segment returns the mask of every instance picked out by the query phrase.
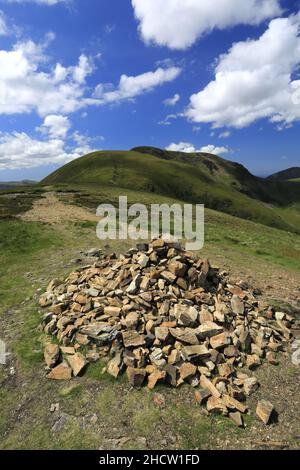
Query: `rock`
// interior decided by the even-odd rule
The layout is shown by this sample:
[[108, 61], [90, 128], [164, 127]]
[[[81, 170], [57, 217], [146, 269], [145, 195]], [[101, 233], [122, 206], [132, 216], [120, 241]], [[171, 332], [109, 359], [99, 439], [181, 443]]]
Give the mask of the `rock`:
[[131, 330], [127, 331], [123, 331], [122, 334], [123, 341], [126, 348], [129, 347], [134, 347], [143, 346], [145, 343], [145, 339], [144, 335], [141, 335], [135, 331]]
[[131, 330], [131, 329], [135, 329], [137, 327], [139, 320], [139, 316], [137, 312], [130, 312], [126, 315], [125, 319], [122, 320], [122, 324], [127, 328]]
[[136, 246], [138, 251], [145, 251], [145, 252], [149, 250], [149, 244], [145, 243], [138, 243]]
[[[290, 342], [300, 325], [291, 315], [276, 311], [265, 302], [256, 298], [258, 291], [241, 281], [230, 282], [225, 272], [210, 266], [208, 260], [198, 258], [195, 253], [186, 252], [179, 244], [159, 238], [149, 244], [141, 244], [118, 257], [114, 254], [104, 254], [91, 265], [78, 267], [64, 281], [56, 280], [52, 281], [38, 303], [46, 310], [41, 320], [42, 331], [53, 336], [60, 346], [53, 345], [45, 347], [45, 363], [52, 369], [48, 378], [64, 379], [81, 373], [86, 362], [105, 361], [106, 367], [102, 369], [116, 378], [127, 370], [129, 381], [133, 386], [141, 386], [145, 381], [152, 390], [160, 380], [176, 388], [186, 380], [192, 387], [197, 387], [195, 398], [200, 403], [210, 398], [208, 409], [225, 414], [229, 413], [232, 420], [241, 425], [241, 414], [246, 410], [246, 397], [255, 392], [258, 386], [258, 380], [241, 372], [241, 368], [247, 366], [251, 369], [259, 367], [265, 357], [270, 364], [277, 364], [280, 350], [288, 354]], [[60, 355], [67, 361], [59, 365]]]
[[285, 319], [286, 314], [282, 312], [275, 312], [275, 318], [277, 321], [281, 321]]
[[60, 353], [60, 349], [58, 345], [56, 344], [51, 343], [47, 343], [45, 346], [44, 351], [44, 358], [46, 363], [48, 367], [53, 368], [57, 363], [59, 359]]
[[163, 342], [165, 342], [167, 339], [169, 335], [169, 328], [165, 327], [156, 327], [155, 330], [155, 337], [159, 340]]
[[221, 377], [223, 377], [227, 378], [231, 376], [234, 372], [234, 368], [231, 364], [225, 363], [221, 363], [223, 364], [218, 364], [218, 371]]
[[194, 365], [190, 363], [183, 363], [180, 367], [179, 371], [180, 373], [180, 377], [183, 381], [184, 380], [191, 378], [195, 375], [197, 371], [197, 367]]
[[196, 322], [196, 321], [198, 317], [198, 312], [196, 308], [195, 307], [182, 304], [176, 304], [174, 307], [174, 313], [175, 317], [177, 320], [179, 325], [189, 326]]
[[198, 345], [199, 341], [197, 336], [195, 330], [190, 328], [170, 328], [170, 332], [173, 337], [180, 341], [193, 345]]
[[176, 276], [169, 271], [166, 270], [161, 273], [161, 277], [167, 281], [168, 282], [172, 284], [176, 279]]
[[71, 355], [76, 353], [75, 348], [70, 346], [66, 347], [65, 346], [61, 346], [60, 349], [63, 354], [67, 354]]
[[151, 247], [154, 249], [163, 248], [165, 245], [165, 243], [163, 239], [159, 238], [160, 239], [153, 240], [151, 243]]
[[229, 345], [231, 341], [230, 335], [228, 333], [224, 332], [210, 338], [210, 343], [213, 349], [220, 349], [224, 347]]
[[173, 349], [170, 353], [168, 357], [168, 363], [172, 365], [176, 364], [177, 363], [181, 360], [181, 354], [179, 350], [175, 349]]
[[64, 362], [63, 362], [51, 370], [51, 371], [47, 376], [48, 379], [57, 380], [67, 380], [71, 379], [72, 375], [72, 369]]
[[269, 401], [265, 400], [262, 400], [258, 402], [256, 410], [256, 414], [261, 421], [266, 425], [269, 423], [274, 407]]
[[121, 359], [120, 355], [116, 355], [115, 357], [108, 362], [107, 367], [107, 373], [116, 378], [117, 378], [120, 373]]
[[137, 388], [141, 387], [144, 381], [146, 376], [146, 372], [144, 369], [140, 369], [129, 367], [128, 367], [126, 373], [127, 371], [127, 375], [130, 385]]
[[172, 386], [175, 387], [177, 386], [177, 379], [178, 369], [172, 365], [171, 364], [167, 364], [169, 365], [164, 366], [164, 370], [166, 373], [166, 377], [165, 379], [166, 383], [167, 383]]
[[99, 290], [98, 290], [94, 288], [90, 288], [89, 290], [88, 288], [87, 294], [92, 297], [98, 297], [99, 293]]
[[192, 346], [186, 346], [182, 348], [181, 353], [184, 359], [188, 361], [195, 359], [202, 359], [210, 357], [210, 353], [206, 347], [205, 345], [196, 345]]
[[132, 281], [129, 286], [126, 290], [127, 293], [130, 294], [136, 294], [138, 291], [142, 278], [143, 277], [139, 274], [135, 276], [135, 277]]
[[240, 334], [239, 337], [240, 344], [241, 346], [241, 350], [245, 352], [249, 352], [250, 351], [251, 343], [251, 337], [249, 333], [250, 332], [245, 329], [243, 329]]
[[154, 348], [152, 352], [149, 357], [152, 364], [156, 367], [161, 368], [165, 366], [166, 364], [166, 360], [162, 351], [160, 348]]
[[201, 388], [195, 391], [195, 399], [198, 404], [201, 405], [211, 396], [211, 392], [207, 389], [203, 388]]
[[246, 363], [247, 367], [251, 370], [255, 369], [261, 365], [261, 361], [258, 355], [254, 354], [250, 355], [247, 355], [247, 358]]
[[237, 425], [239, 427], [244, 427], [243, 419], [241, 413], [237, 411], [238, 412], [231, 412], [229, 413], [229, 417], [233, 423]]
[[52, 405], [51, 403], [50, 410], [51, 413], [58, 412], [60, 407], [59, 403], [53, 403]]
[[180, 278], [184, 277], [185, 274], [187, 270], [187, 266], [184, 264], [178, 261], [171, 261], [168, 265], [168, 270], [176, 277], [180, 277]]
[[210, 338], [219, 334], [223, 331], [223, 328], [215, 323], [211, 321], [206, 321], [201, 324], [197, 329], [197, 334], [200, 339]]
[[108, 306], [104, 308], [104, 314], [110, 316], [117, 317], [119, 316], [121, 312], [121, 308], [119, 307], [112, 306]]
[[239, 352], [237, 348], [235, 346], [231, 345], [224, 349], [224, 355], [227, 357], [237, 357], [239, 356]]
[[236, 410], [242, 413], [246, 413], [247, 409], [247, 406], [239, 402], [239, 401], [228, 395], [224, 394], [222, 397], [222, 399], [226, 407], [233, 410]]
[[145, 268], [148, 265], [149, 261], [149, 257], [145, 254], [143, 254], [139, 257], [138, 262], [141, 267], [141, 269]]
[[238, 315], [243, 315], [244, 313], [244, 303], [240, 298], [238, 295], [233, 295], [231, 301], [231, 306], [233, 313], [237, 314]]
[[214, 318], [211, 312], [210, 313], [204, 305], [202, 305], [201, 310], [199, 314], [199, 318], [200, 324], [202, 324], [206, 322], [212, 322]]
[[102, 250], [96, 248], [92, 248], [90, 249], [84, 253], [87, 257], [100, 257], [100, 256], [102, 252]]
[[203, 375], [201, 375], [200, 380], [200, 384], [202, 388], [209, 390], [212, 396], [216, 398], [220, 398], [221, 396], [220, 392], [217, 389], [209, 379]]
[[228, 413], [228, 411], [221, 398], [217, 398], [217, 397], [212, 396], [208, 398], [207, 405], [207, 410], [210, 412], [212, 412], [224, 415], [225, 417]]
[[79, 352], [72, 355], [67, 355], [66, 358], [73, 371], [73, 375], [76, 376], [80, 374], [86, 366], [87, 362], [85, 358], [82, 353], [81, 355]]
[[244, 380], [244, 382], [243, 387], [246, 395], [249, 396], [253, 394], [259, 387], [259, 383], [257, 378], [256, 377], [252, 377]]
[[156, 385], [158, 381], [163, 380], [165, 379], [166, 375], [166, 371], [154, 370], [148, 377], [148, 383], [147, 385], [150, 390], [152, 390]]

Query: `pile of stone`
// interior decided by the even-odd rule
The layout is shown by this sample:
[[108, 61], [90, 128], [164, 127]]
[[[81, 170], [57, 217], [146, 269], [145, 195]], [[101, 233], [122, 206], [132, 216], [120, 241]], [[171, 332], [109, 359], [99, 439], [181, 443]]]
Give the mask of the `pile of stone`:
[[[148, 244], [141, 244], [118, 257], [113, 254], [106, 257], [99, 255], [93, 265], [83, 267], [70, 274], [64, 282], [55, 278], [40, 299], [40, 305], [48, 310], [43, 317], [43, 330], [48, 335], [54, 335], [57, 341], [46, 344], [44, 353], [49, 379], [67, 379], [81, 374], [89, 363], [106, 359], [106, 371], [116, 378], [126, 371], [131, 386], [140, 387], [145, 384], [152, 390], [159, 381], [177, 387], [186, 382], [195, 388], [195, 398], [198, 403], [205, 404], [209, 412], [218, 412], [228, 416], [239, 426], [243, 425], [242, 414], [247, 412], [246, 398], [258, 389], [259, 383], [252, 371], [265, 361], [277, 365], [279, 351], [287, 351], [292, 335], [294, 320], [289, 314], [275, 311], [259, 300], [257, 291], [250, 289], [245, 282], [230, 283], [227, 277], [205, 259], [200, 259], [192, 253], [184, 251], [179, 244], [157, 239]], [[266, 424], [269, 420], [274, 407], [271, 403], [263, 401], [258, 404], [257, 414]]]

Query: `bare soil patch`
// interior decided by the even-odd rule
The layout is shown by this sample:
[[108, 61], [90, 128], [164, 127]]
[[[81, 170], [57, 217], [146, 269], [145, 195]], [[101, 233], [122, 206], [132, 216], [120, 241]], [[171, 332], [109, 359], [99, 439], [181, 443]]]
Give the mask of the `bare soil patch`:
[[59, 224], [70, 221], [99, 221], [99, 217], [95, 214], [87, 209], [73, 205], [64, 203], [60, 201], [54, 192], [48, 192], [41, 198], [35, 201], [31, 209], [20, 216], [21, 220], [28, 222], [42, 222], [52, 224]]

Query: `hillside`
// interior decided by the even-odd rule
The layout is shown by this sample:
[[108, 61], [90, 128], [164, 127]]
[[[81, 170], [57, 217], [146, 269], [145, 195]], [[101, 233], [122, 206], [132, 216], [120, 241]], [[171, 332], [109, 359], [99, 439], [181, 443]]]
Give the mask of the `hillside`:
[[268, 177], [268, 180], [279, 181], [285, 181], [297, 179], [300, 179], [300, 167], [294, 167], [287, 169], [273, 174]]
[[194, 203], [203, 203], [209, 208], [225, 212], [242, 218], [251, 220], [286, 230], [300, 232], [300, 213], [295, 209], [295, 205], [300, 201], [300, 184], [295, 185], [288, 182], [281, 182], [265, 180], [254, 176], [240, 164], [228, 161], [214, 155], [201, 153], [190, 154], [178, 152], [173, 152], [147, 147], [141, 147], [126, 151], [107, 151], [95, 152], [70, 162], [50, 175], [42, 181], [42, 185], [54, 185], [63, 184], [73, 187], [77, 185], [107, 186], [119, 188], [125, 188], [168, 196]]
[[21, 180], [23, 181], [4, 182], [0, 182], [0, 190], [12, 189], [24, 186], [32, 186], [37, 183], [35, 181], [27, 180]]

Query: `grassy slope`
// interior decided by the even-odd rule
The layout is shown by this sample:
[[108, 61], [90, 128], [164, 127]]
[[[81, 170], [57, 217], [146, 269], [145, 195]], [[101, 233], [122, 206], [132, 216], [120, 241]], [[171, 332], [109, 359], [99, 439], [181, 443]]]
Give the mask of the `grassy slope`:
[[186, 154], [174, 152], [164, 152], [159, 156], [156, 149], [146, 150], [142, 148], [138, 151], [131, 151], [127, 152], [115, 151], [96, 152], [78, 159], [64, 166], [46, 178], [41, 184], [46, 185], [68, 184], [75, 188], [77, 184], [98, 187], [113, 187], [130, 189], [163, 195], [195, 203], [203, 203], [209, 208], [286, 230], [300, 233], [300, 219], [289, 212], [294, 212], [295, 208], [288, 208], [292, 203], [300, 201], [300, 185], [292, 186], [288, 183], [269, 182], [253, 176], [240, 165], [230, 162], [209, 154]]

